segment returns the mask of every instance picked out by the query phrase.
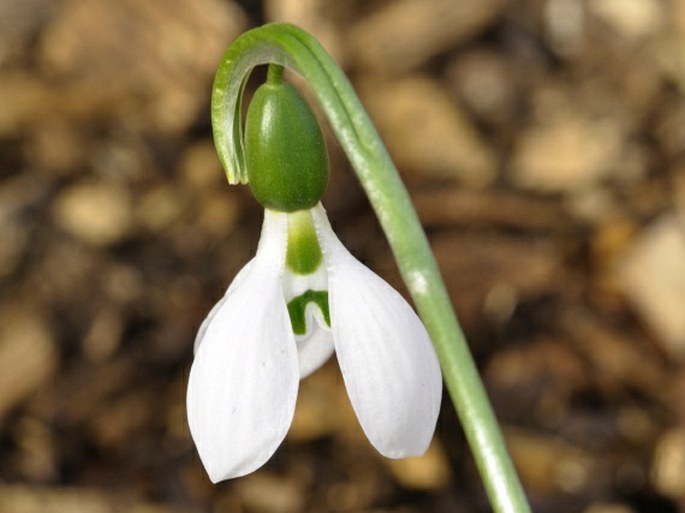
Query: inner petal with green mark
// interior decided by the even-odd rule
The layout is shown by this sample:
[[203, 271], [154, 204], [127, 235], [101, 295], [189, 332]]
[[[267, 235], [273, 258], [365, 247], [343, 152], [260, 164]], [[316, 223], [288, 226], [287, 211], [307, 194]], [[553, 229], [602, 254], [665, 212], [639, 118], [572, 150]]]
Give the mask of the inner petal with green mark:
[[323, 255], [317, 237], [317, 235], [310, 210], [301, 210], [288, 214], [288, 236], [286, 258], [286, 264], [289, 270], [294, 273], [300, 275], [309, 275], [314, 273], [323, 262]]
[[328, 291], [315, 291], [310, 289], [288, 302], [287, 306], [293, 331], [297, 335], [304, 335], [307, 333], [306, 312], [306, 308], [309, 303], [315, 304], [321, 312], [324, 320], [328, 327], [330, 327], [330, 317], [328, 301]]

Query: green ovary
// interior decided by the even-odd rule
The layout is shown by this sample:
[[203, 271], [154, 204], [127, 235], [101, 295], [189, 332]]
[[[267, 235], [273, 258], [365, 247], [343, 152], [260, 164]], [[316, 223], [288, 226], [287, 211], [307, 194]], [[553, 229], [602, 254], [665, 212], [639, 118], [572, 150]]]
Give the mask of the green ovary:
[[323, 261], [323, 255], [318, 241], [310, 210], [301, 210], [296, 212], [288, 214], [288, 237], [286, 257], [286, 265], [294, 274], [305, 275], [313, 274], [319, 267]]
[[257, 201], [265, 207], [282, 212], [293, 212], [315, 206], [324, 194], [328, 181], [328, 156], [324, 138], [315, 115], [307, 103], [295, 88], [283, 81], [282, 67], [271, 65], [268, 81], [257, 89], [249, 105], [245, 124], [244, 155], [250, 187]]
[[328, 302], [328, 295], [327, 291], [315, 291], [311, 289], [292, 299], [287, 305], [293, 331], [297, 335], [302, 335], [306, 334], [306, 320], [305, 315], [306, 307], [309, 303], [313, 303], [317, 305], [322, 313], [326, 323], [330, 328], [330, 318]]

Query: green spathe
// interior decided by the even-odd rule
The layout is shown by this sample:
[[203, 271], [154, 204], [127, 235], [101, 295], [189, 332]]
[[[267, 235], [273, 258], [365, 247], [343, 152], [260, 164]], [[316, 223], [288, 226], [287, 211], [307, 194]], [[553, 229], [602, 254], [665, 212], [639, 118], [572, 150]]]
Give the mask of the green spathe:
[[290, 212], [312, 208], [322, 197], [328, 183], [328, 158], [324, 139], [316, 118], [308, 105], [297, 91], [282, 80], [282, 68], [271, 68], [268, 81], [258, 88], [249, 106], [245, 128], [245, 157], [250, 187], [255, 197], [264, 207], [283, 212]]

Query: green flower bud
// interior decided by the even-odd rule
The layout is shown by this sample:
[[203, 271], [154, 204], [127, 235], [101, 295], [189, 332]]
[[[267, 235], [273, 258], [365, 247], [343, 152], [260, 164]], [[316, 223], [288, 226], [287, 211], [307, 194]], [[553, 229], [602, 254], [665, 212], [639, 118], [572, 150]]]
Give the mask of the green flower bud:
[[257, 201], [265, 207], [282, 212], [291, 212], [314, 207], [322, 197], [328, 183], [328, 157], [322, 132], [310, 107], [296, 90], [282, 80], [282, 68], [271, 67], [268, 81], [258, 88], [248, 108], [245, 130], [245, 157], [250, 187]]

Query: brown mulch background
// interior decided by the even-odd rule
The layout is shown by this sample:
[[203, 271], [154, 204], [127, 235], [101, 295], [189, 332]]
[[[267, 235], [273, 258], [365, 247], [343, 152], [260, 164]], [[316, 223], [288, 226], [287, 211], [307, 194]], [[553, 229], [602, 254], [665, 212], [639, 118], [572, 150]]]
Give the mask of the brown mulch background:
[[[366, 441], [351, 410], [334, 360], [302, 384], [295, 422], [285, 442], [267, 465], [250, 476], [212, 486], [201, 467], [185, 421], [185, 389], [196, 328], [240, 267], [254, 254], [262, 213], [246, 187], [228, 187], [213, 149], [208, 112], [211, 81], [221, 52], [241, 31], [271, 20], [293, 21], [317, 35], [348, 73], [383, 136], [413, 196], [490, 393], [535, 513], [685, 513], [685, 4], [685, 0], [385, 0], [337, 2], [333, 0], [0, 0], [0, 513], [345, 512], [485, 512], [490, 510], [450, 402], [445, 400], [434, 444], [424, 458], [399, 461], [384, 460]], [[324, 201], [334, 226], [351, 251], [405, 293], [380, 229], [339, 147], [331, 138], [332, 181]]]

